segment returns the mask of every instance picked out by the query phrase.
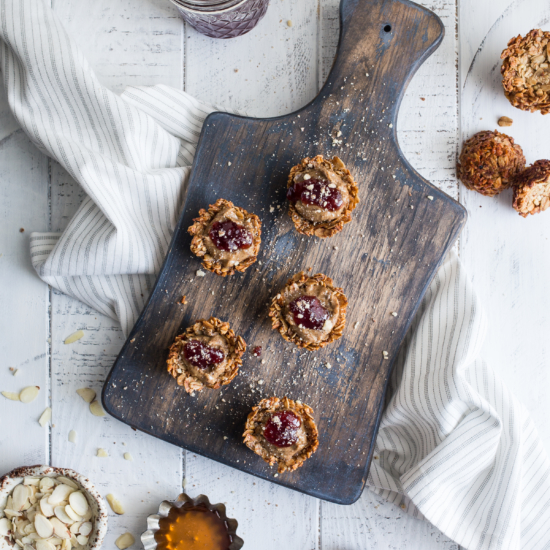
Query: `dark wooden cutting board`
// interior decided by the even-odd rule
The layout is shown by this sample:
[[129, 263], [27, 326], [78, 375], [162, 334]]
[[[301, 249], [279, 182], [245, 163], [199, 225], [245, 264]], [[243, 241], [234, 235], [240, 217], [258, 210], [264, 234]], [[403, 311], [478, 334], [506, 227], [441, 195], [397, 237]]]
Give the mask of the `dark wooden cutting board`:
[[[403, 157], [397, 144], [395, 127], [400, 100], [411, 75], [441, 42], [444, 30], [440, 19], [428, 10], [407, 1], [343, 0], [341, 6], [341, 35], [337, 58], [325, 87], [309, 105], [290, 115], [269, 119], [244, 118], [223, 113], [211, 113], [204, 126], [192, 170], [186, 203], [152, 296], [124, 346], [103, 389], [103, 404], [110, 414], [133, 427], [194, 452], [290, 488], [340, 504], [351, 504], [360, 496], [366, 480], [390, 369], [412, 318], [431, 279], [465, 222], [466, 213], [460, 205], [418, 175]], [[352, 222], [332, 239], [307, 238], [297, 233], [287, 214], [286, 183], [289, 168], [306, 156], [341, 156], [358, 183], [361, 197]], [[305, 352], [286, 342], [269, 326], [268, 303], [292, 274], [310, 267], [333, 278], [349, 298], [347, 324], [342, 339], [316, 352]], [[238, 377], [228, 386], [189, 397], [166, 372], [167, 350], [177, 334], [198, 319], [213, 315], [229, 322], [251, 348], [263, 346], [261, 360], [247, 353]], [[320, 434], [320, 447], [301, 469], [279, 476], [241, 442], [244, 424], [251, 407], [262, 398], [273, 395], [301, 400], [313, 407]], [[205, 277], [195, 276], [201, 262], [191, 254], [188, 229], [199, 210], [223, 197], [259, 216], [264, 224], [259, 261], [244, 273], [224, 278], [208, 272]], [[186, 294], [188, 305], [177, 303]]]

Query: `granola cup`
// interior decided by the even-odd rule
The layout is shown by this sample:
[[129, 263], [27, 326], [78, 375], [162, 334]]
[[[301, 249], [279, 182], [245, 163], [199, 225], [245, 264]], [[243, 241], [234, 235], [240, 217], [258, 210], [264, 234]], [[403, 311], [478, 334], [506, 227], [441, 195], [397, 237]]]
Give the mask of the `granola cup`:
[[[319, 349], [333, 342], [341, 337], [346, 323], [346, 312], [348, 301], [342, 289], [333, 285], [333, 280], [324, 274], [317, 274], [311, 277], [307, 276], [304, 272], [299, 272], [289, 279], [284, 289], [273, 298], [268, 315], [272, 318], [272, 328], [279, 331], [283, 338], [288, 341], [293, 343], [299, 347], [312, 351]], [[339, 316], [337, 321], [332, 328], [326, 339], [320, 342], [308, 342], [299, 337], [285, 318], [284, 312], [285, 306], [285, 291], [292, 289], [296, 284], [299, 287], [304, 287], [309, 283], [313, 283], [320, 286], [325, 287], [330, 290], [337, 300], [339, 304]]]
[[[218, 389], [223, 385], [227, 385], [235, 378], [242, 363], [242, 356], [246, 349], [246, 343], [240, 336], [236, 336], [228, 323], [214, 317], [207, 320], [201, 319], [176, 338], [169, 351], [167, 362], [167, 370], [176, 380], [178, 385], [183, 386], [187, 393], [192, 395], [196, 392], [202, 391], [206, 387], [213, 389]], [[190, 369], [182, 359], [183, 349], [186, 343], [193, 338], [204, 336], [213, 337], [217, 335], [221, 336], [227, 344], [228, 349], [227, 360], [223, 372], [216, 376], [215, 381], [211, 382], [199, 379]]]
[[457, 176], [468, 189], [474, 190], [486, 196], [495, 196], [512, 185], [514, 178], [525, 166], [525, 158], [521, 147], [514, 143], [513, 138], [495, 130], [494, 132], [488, 131], [479, 132], [467, 140], [464, 144], [457, 165]]
[[[271, 466], [278, 465], [278, 474], [287, 471], [293, 471], [302, 466], [305, 461], [317, 450], [319, 444], [318, 431], [313, 416], [313, 410], [309, 406], [297, 401], [290, 400], [286, 396], [281, 399], [274, 397], [264, 399], [256, 406], [252, 408], [252, 412], [248, 415], [243, 436], [245, 444]], [[280, 410], [290, 410], [299, 416], [307, 437], [307, 445], [296, 453], [284, 459], [276, 456], [270, 451], [262, 434], [262, 427], [272, 414]]]
[[328, 238], [336, 234], [342, 230], [344, 225], [348, 223], [352, 220], [352, 212], [359, 202], [358, 193], [358, 187], [350, 172], [345, 166], [341, 159], [336, 156], [331, 159], [325, 159], [321, 154], [313, 158], [305, 158], [297, 165], [291, 168], [288, 179], [287, 185], [287, 189], [291, 188], [294, 184], [294, 178], [296, 174], [308, 171], [308, 164], [314, 163], [318, 163], [328, 170], [332, 171], [342, 179], [346, 184], [349, 197], [349, 202], [337, 218], [328, 221], [314, 222], [303, 217], [297, 210], [294, 203], [289, 202], [289, 214], [297, 231], [304, 235], [310, 236], [314, 235], [320, 238]]
[[539, 111], [543, 114], [548, 114], [550, 109], [550, 32], [539, 29], [533, 29], [524, 38], [520, 35], [510, 40], [507, 47], [501, 54], [503, 61], [501, 68], [502, 80], [505, 95], [513, 106], [519, 109], [532, 112]]
[[521, 216], [525, 217], [539, 213], [544, 211], [550, 207], [550, 160], [538, 160], [531, 166], [527, 168], [517, 176], [514, 182], [514, 190], [513, 207]]
[[[201, 209], [199, 212], [199, 217], [194, 219], [194, 223], [188, 229], [189, 234], [193, 236], [191, 244], [191, 252], [198, 257], [203, 259], [202, 266], [208, 270], [222, 276], [232, 275], [236, 272], [243, 272], [251, 265], [256, 262], [261, 242], [261, 221], [255, 214], [251, 214], [241, 208], [236, 206], [230, 201], [223, 199], [218, 199], [215, 204], [209, 206], [209, 210]], [[227, 209], [233, 209], [241, 223], [247, 223], [251, 228], [253, 242], [250, 250], [251, 256], [235, 265], [225, 265], [210, 254], [205, 243], [205, 238], [207, 234], [207, 229], [217, 215]]]

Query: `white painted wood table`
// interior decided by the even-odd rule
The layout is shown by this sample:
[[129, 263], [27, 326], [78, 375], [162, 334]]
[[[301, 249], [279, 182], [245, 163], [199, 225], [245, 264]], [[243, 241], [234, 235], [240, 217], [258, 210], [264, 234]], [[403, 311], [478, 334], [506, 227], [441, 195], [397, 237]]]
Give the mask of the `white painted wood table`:
[[[62, 231], [84, 195], [63, 169], [37, 151], [11, 117], [4, 94], [0, 90], [0, 390], [17, 391], [30, 384], [42, 387], [39, 398], [28, 405], [0, 399], [0, 474], [20, 465], [42, 463], [70, 467], [90, 477], [103, 494], [114, 493], [126, 507], [126, 515], [111, 517], [105, 548], [114, 548], [114, 539], [127, 529], [138, 537], [145, 527], [145, 520], [162, 499], [176, 497], [184, 484], [191, 495], [205, 493], [213, 500], [227, 503], [229, 514], [240, 521], [240, 533], [249, 549], [326, 550], [391, 549], [425, 550], [459, 548], [431, 525], [411, 518], [367, 491], [355, 505], [344, 507], [316, 500], [257, 479], [136, 432], [113, 419], [93, 417], [74, 390], [88, 386], [99, 390], [124, 340], [118, 324], [44, 285], [32, 270], [27, 239], [30, 231]], [[498, 56], [510, 37], [540, 26], [547, 29], [550, 10], [544, 0], [430, 0], [422, 3], [441, 17], [447, 32], [441, 47], [421, 68], [408, 87], [399, 115], [398, 138], [406, 157], [422, 175], [462, 202], [469, 211], [469, 220], [457, 248], [484, 302], [491, 327], [484, 349], [485, 356], [529, 409], [547, 447], [550, 448], [550, 414], [548, 360], [550, 353], [547, 280], [550, 269], [550, 213], [523, 220], [511, 208], [510, 191], [492, 200], [461, 188], [455, 178], [455, 158], [463, 139], [482, 129], [495, 129], [498, 116], [507, 115], [516, 121], [507, 131], [523, 146], [528, 162], [548, 157], [549, 117], [517, 111], [508, 104], [500, 90]], [[168, 0], [51, 0], [53, 7], [92, 64], [103, 83], [119, 93], [127, 86], [162, 83], [183, 89], [200, 98], [259, 116], [281, 115], [297, 109], [313, 98], [326, 77], [334, 56], [338, 34], [338, 0], [273, 0], [263, 21], [248, 35], [231, 41], [214, 41], [185, 26]], [[52, 428], [41, 428], [36, 420], [47, 405], [53, 409]], [[86, 336], [72, 345], [63, 345], [64, 338], [81, 328]], [[110, 458], [94, 457], [99, 446], [108, 450]], [[68, 443], [69, 430], [77, 431], [77, 443]], [[134, 462], [124, 461], [123, 452], [131, 452]], [[19, 370], [15, 378], [8, 367]]]

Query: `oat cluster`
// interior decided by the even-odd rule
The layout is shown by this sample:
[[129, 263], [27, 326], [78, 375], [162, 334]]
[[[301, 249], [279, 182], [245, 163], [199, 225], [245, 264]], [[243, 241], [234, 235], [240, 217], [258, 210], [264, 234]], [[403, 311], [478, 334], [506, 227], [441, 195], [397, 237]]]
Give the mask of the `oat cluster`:
[[457, 175], [467, 188], [488, 196], [495, 196], [512, 185], [514, 178], [525, 166], [525, 159], [521, 147], [515, 143], [512, 137], [494, 130], [494, 132], [488, 131], [479, 132], [465, 142], [457, 164]]
[[543, 114], [550, 112], [550, 32], [539, 29], [533, 29], [524, 37], [519, 35], [508, 42], [508, 47], [502, 52], [501, 57], [503, 63], [501, 67], [502, 83], [506, 97], [514, 107], [530, 112], [539, 111]]
[[525, 217], [536, 214], [545, 210], [550, 206], [550, 160], [539, 160], [519, 174], [514, 183], [514, 190], [513, 207], [521, 216]]

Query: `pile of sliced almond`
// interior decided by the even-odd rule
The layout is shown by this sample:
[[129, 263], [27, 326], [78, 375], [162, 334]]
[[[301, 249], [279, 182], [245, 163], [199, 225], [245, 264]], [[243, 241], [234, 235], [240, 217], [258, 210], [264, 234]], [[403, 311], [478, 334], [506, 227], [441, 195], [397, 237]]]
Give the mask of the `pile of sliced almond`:
[[9, 496], [4, 509], [0, 509], [0, 537], [8, 537], [11, 542], [15, 541], [15, 548], [26, 550], [66, 550], [86, 548], [93, 528], [92, 510], [85, 495], [75, 481], [64, 476], [52, 477], [25, 477], [23, 482], [15, 487]]

